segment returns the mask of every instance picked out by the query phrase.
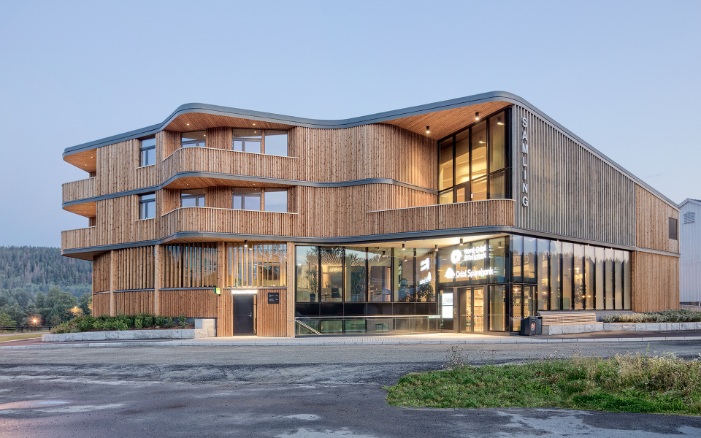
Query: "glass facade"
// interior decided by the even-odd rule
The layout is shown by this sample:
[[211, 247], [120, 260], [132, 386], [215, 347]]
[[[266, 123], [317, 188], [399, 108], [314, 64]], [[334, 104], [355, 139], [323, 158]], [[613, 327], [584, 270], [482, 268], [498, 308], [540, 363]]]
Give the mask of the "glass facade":
[[510, 197], [509, 190], [510, 184], [509, 179], [508, 156], [509, 149], [507, 128], [511, 110], [507, 109], [493, 115], [439, 141], [439, 163], [438, 167], [439, 203], [443, 204], [484, 200], [489, 199], [504, 199]]
[[[621, 310], [630, 308], [630, 253], [625, 251], [519, 235], [501, 235], [443, 247], [436, 250], [427, 245], [423, 248], [349, 247], [298, 246], [296, 250], [297, 280], [295, 287], [297, 319], [323, 333], [360, 333], [452, 330], [471, 332], [519, 330], [521, 318], [533, 315], [540, 311], [607, 309]], [[302, 329], [297, 334], [310, 334]]]

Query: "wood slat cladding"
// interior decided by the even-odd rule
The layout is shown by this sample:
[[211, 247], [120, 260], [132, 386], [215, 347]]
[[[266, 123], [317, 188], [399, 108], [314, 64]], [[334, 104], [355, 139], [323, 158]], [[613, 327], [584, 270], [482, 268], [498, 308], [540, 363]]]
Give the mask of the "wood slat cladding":
[[[281, 288], [271, 289], [267, 288], [258, 290], [257, 295], [256, 317], [257, 325], [257, 329], [256, 333], [258, 336], [277, 337], [283, 337], [288, 336], [287, 311], [287, 288]], [[268, 293], [274, 293], [279, 294], [279, 304], [268, 304]]]
[[679, 221], [679, 210], [669, 205], [645, 189], [636, 185], [636, 245], [639, 247], [674, 253], [679, 253], [679, 239], [669, 239], [669, 218], [673, 218]]
[[61, 233], [61, 249], [85, 248], [97, 245], [95, 226], [89, 228], [85, 228], [63, 231]]
[[232, 146], [233, 137], [231, 128], [210, 128], [206, 130], [206, 143], [208, 148], [230, 150]]
[[137, 195], [129, 196], [103, 200], [97, 202], [97, 213], [94, 240], [94, 245], [106, 245], [119, 243], [152, 240], [156, 238], [156, 219], [139, 220], [138, 206], [139, 200]]
[[[635, 202], [635, 182], [568, 135], [534, 113], [522, 107], [513, 106], [513, 140], [512, 149], [514, 176], [512, 189], [515, 198], [519, 203], [515, 208], [516, 226], [529, 230], [620, 245], [635, 245], [635, 211], [632, 207]], [[526, 118], [529, 149], [527, 155], [522, 152], [521, 138], [523, 133], [522, 118]], [[524, 181], [528, 183], [529, 207], [521, 205]], [[523, 179], [523, 159], [527, 164], [527, 181]]]
[[156, 200], [157, 204], [156, 207], [158, 212], [158, 216], [161, 216], [180, 207], [181, 201], [181, 194], [180, 190], [168, 189], [159, 190], [156, 194], [157, 198]]
[[437, 140], [449, 135], [452, 133], [461, 129], [475, 121], [475, 112], [479, 112], [481, 119], [504, 108], [511, 104], [504, 102], [489, 102], [472, 105], [467, 107], [455, 108], [424, 114], [406, 117], [383, 122], [386, 124], [390, 124], [421, 135], [425, 135], [426, 126], [430, 126], [431, 130], [430, 137]]
[[115, 273], [116, 290], [127, 290], [150, 289], [154, 289], [154, 272], [155, 268], [154, 249], [153, 245], [144, 247], [132, 248], [114, 251], [113, 253], [116, 258], [117, 264], [117, 269]]
[[114, 294], [115, 306], [116, 315], [131, 315], [147, 313], [152, 315], [154, 312], [154, 291], [124, 291]]
[[98, 196], [157, 185], [157, 173], [156, 166], [139, 167], [139, 140], [135, 139], [96, 149], [97, 167], [95, 181], [95, 193]]
[[110, 288], [110, 277], [111, 273], [110, 270], [111, 256], [110, 251], [102, 254], [95, 256], [93, 260], [93, 293], [102, 292], [107, 292]]
[[64, 203], [94, 197], [95, 195], [95, 177], [62, 184], [62, 202]]
[[187, 315], [188, 317], [207, 318], [217, 318], [217, 305], [218, 297], [215, 293], [212, 287], [207, 289], [191, 289], [183, 290], [161, 289], [159, 293], [159, 303], [160, 315], [174, 317], [182, 315]]
[[164, 237], [179, 232], [238, 233], [243, 234], [278, 235], [293, 235], [294, 225], [297, 215], [292, 213], [284, 213], [206, 208], [179, 208], [167, 214], [161, 219], [159, 231]]
[[448, 204], [380, 211], [368, 212], [368, 223], [371, 228], [369, 234], [383, 234], [443, 229], [452, 229], [485, 226], [513, 226], [514, 218], [514, 200], [488, 200], [464, 203]]
[[229, 145], [229, 149], [197, 148], [190, 148], [178, 149], [165, 159], [159, 167], [159, 181], [165, 182], [177, 174], [187, 172], [202, 172], [249, 176], [290, 180], [296, 179], [298, 162], [297, 158], [252, 153], [233, 151]]
[[368, 125], [345, 129], [324, 129], [296, 128], [290, 132], [296, 146], [296, 155], [299, 159], [297, 179], [305, 181], [330, 182], [357, 180], [369, 178], [388, 178], [421, 187], [433, 189], [437, 189], [437, 161], [436, 142], [429, 138], [391, 125]]
[[181, 136], [180, 132], [169, 131], [165, 130], [157, 133], [156, 138], [157, 161], [159, 163], [172, 154], [178, 149], [180, 148]]
[[207, 207], [216, 208], [231, 209], [233, 204], [232, 201], [232, 189], [229, 187], [207, 187], [205, 195], [205, 203]]
[[222, 127], [259, 129], [267, 129], [286, 130], [292, 127], [288, 124], [268, 122], [228, 116], [199, 113], [180, 114], [165, 127], [165, 130], [183, 132]]
[[217, 337], [226, 337], [234, 335], [234, 330], [233, 315], [234, 309], [233, 296], [229, 290], [222, 290], [221, 295], [218, 296], [217, 323]]
[[92, 315], [97, 317], [102, 316], [109, 316], [110, 310], [110, 292], [100, 292], [98, 293], [93, 293], [92, 311]]
[[636, 312], [645, 312], [679, 308], [679, 258], [674, 256], [666, 256], [650, 253], [632, 252], [632, 282], [633, 286], [632, 303], [632, 310]]

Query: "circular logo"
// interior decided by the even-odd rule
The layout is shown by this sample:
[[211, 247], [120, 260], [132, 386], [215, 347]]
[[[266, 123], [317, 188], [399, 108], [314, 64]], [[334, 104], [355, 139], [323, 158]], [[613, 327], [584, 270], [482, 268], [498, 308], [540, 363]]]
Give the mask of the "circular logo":
[[462, 256], [462, 251], [460, 250], [454, 250], [451, 254], [451, 260], [453, 264], [457, 264], [461, 262], [463, 257]]

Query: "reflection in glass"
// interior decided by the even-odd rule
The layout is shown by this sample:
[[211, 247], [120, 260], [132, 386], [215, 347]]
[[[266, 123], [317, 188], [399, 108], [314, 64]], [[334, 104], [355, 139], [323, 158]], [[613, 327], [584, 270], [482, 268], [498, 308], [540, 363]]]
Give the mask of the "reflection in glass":
[[605, 309], [604, 292], [605, 292], [604, 283], [604, 248], [596, 247], [595, 250], [595, 262], [596, 266], [595, 273], [595, 282], [596, 286], [595, 291], [596, 310], [601, 310]]
[[192, 207], [205, 207], [205, 189], [196, 189], [194, 190], [181, 190], [181, 208]]
[[513, 235], [511, 237], [512, 267], [513, 282], [522, 282], [523, 280], [522, 272], [523, 252], [523, 236]]
[[505, 138], [505, 116], [503, 112], [489, 119], [490, 129], [490, 146], [489, 150], [490, 162], [490, 171], [493, 172], [505, 168], [505, 153], [506, 149]]
[[561, 243], [557, 241], [551, 241], [550, 244], [550, 310], [562, 310], [561, 305], [560, 261], [561, 248]]
[[372, 302], [392, 302], [391, 289], [391, 251], [386, 248], [368, 248], [368, 255], [369, 274], [368, 285], [368, 300]]
[[501, 238], [491, 239], [489, 241], [489, 246], [490, 268], [493, 268], [494, 272], [491, 278], [491, 281], [496, 282], [502, 282], [506, 281], [506, 251], [505, 244], [506, 238], [502, 236]]
[[181, 148], [196, 147], [206, 147], [206, 131], [192, 131], [190, 132], [185, 132], [181, 134]]
[[238, 188], [233, 190], [232, 201], [233, 209], [238, 210], [261, 210], [261, 203], [262, 191], [259, 189], [252, 189]]
[[562, 249], [562, 310], [572, 310], [573, 276], [573, 256], [574, 248], [573, 243], [563, 242], [561, 247]]
[[233, 143], [232, 147], [234, 151], [256, 153], [261, 153], [262, 130], [248, 129], [233, 129]]
[[585, 295], [584, 286], [584, 245], [578, 244], [574, 244], [574, 269], [573, 273], [574, 277], [573, 301], [575, 310], [583, 310], [584, 308]]
[[605, 307], [607, 310], [614, 309], [614, 261], [614, 249], [605, 248], [604, 273], [604, 283], [605, 303]]
[[414, 270], [414, 258], [413, 249], [407, 249], [400, 251], [395, 252], [394, 265], [394, 289], [395, 293], [394, 302], [412, 302], [416, 301], [415, 291]]
[[285, 244], [256, 244], [246, 247], [238, 243], [227, 243], [226, 248], [226, 264], [225, 287], [266, 287], [285, 286], [287, 264]]
[[439, 176], [439, 191], [453, 186], [453, 144], [452, 137], [440, 143], [439, 147], [440, 153]]
[[490, 175], [489, 199], [506, 199], [506, 173], [503, 171]]
[[487, 175], [487, 137], [486, 122], [484, 121], [473, 126], [471, 130], [472, 146], [471, 160], [472, 170], [472, 181]]
[[487, 199], [487, 177], [481, 177], [473, 180], [471, 184], [472, 194], [471, 201], [478, 201]]
[[453, 203], [453, 193], [452, 189], [448, 189], [448, 190], [441, 192], [440, 191], [439, 200], [439, 204], [448, 204]]
[[536, 238], [526, 236], [524, 237], [523, 256], [523, 281], [527, 283], [535, 283], [536, 279]]
[[549, 262], [549, 240], [543, 239], [538, 239], [537, 244], [538, 257], [537, 258], [538, 283], [537, 290], [537, 306], [538, 310], [549, 310]]
[[340, 247], [323, 247], [320, 249], [321, 259], [321, 273], [320, 290], [322, 302], [341, 302], [343, 294], [343, 257], [344, 249]]
[[456, 147], [455, 185], [470, 181], [470, 175], [469, 144], [469, 130], [466, 130], [456, 135], [456, 142], [455, 149]]
[[495, 286], [489, 286], [489, 329], [492, 331], [506, 331], [506, 302], [505, 285], [497, 285]]
[[623, 309], [629, 310], [631, 307], [631, 275], [630, 254], [628, 251], [624, 251], [623, 258], [623, 283], [624, 305]]
[[288, 156], [288, 135], [287, 131], [264, 130], [264, 151], [266, 155]]
[[346, 248], [345, 253], [345, 289], [346, 293], [345, 302], [366, 302], [366, 264], [367, 256], [364, 248]]
[[319, 267], [319, 254], [318, 247], [312, 246], [296, 246], [295, 250], [296, 254], [296, 302], [299, 303], [309, 302], [314, 303], [319, 301], [318, 291]]
[[272, 212], [288, 212], [288, 193], [286, 189], [265, 189], [264, 196], [264, 210]]
[[623, 309], [623, 274], [622, 276], [623, 268], [623, 251], [619, 250], [615, 250], [614, 257], [614, 303], [615, 309]]
[[596, 304], [594, 299], [596, 287], [595, 280], [595, 248], [588, 245], [585, 248], [584, 282], [585, 291], [584, 304], [584, 309], [596, 309]]

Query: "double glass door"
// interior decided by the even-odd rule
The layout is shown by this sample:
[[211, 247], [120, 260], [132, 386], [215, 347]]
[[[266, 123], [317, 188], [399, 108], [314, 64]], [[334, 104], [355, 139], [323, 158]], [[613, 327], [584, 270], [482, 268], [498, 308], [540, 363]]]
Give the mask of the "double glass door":
[[512, 297], [511, 301], [512, 305], [511, 320], [511, 331], [519, 331], [522, 318], [524, 318], [535, 315], [536, 311], [535, 306], [535, 287], [528, 285], [514, 285], [512, 288]]
[[486, 287], [469, 287], [465, 288], [445, 288], [440, 291], [440, 302], [442, 307], [441, 311], [443, 326], [443, 330], [450, 330], [465, 333], [483, 333], [485, 330], [485, 293]]

